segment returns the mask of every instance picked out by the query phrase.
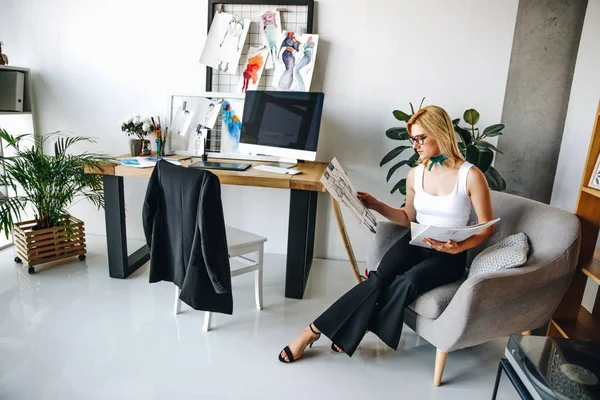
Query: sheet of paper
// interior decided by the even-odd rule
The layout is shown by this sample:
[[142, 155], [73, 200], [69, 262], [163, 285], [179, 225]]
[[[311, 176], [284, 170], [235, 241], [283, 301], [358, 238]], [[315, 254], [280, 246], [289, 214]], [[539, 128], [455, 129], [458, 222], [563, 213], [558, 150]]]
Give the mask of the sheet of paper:
[[203, 119], [198, 122], [203, 125], [204, 128], [213, 129], [214, 125], [215, 124], [219, 114], [221, 103], [224, 101], [221, 99], [212, 100], [210, 99], [204, 99], [202, 104], [207, 108], [199, 110], [199, 116], [205, 115]]
[[366, 208], [362, 202], [358, 199], [357, 194], [348, 176], [335, 157], [329, 164], [320, 180], [327, 190], [339, 203], [344, 205], [349, 208], [363, 230], [367, 233], [375, 235], [377, 223], [375, 217], [370, 210]]
[[270, 69], [274, 68], [274, 63], [277, 58], [278, 50], [278, 46], [281, 42], [282, 25], [281, 24], [280, 13], [275, 9], [262, 12], [260, 19], [260, 24], [262, 31], [263, 44], [268, 48], [268, 55], [266, 63], [266, 69]]
[[194, 117], [194, 111], [189, 109], [184, 110], [179, 106], [172, 121], [169, 131], [176, 133], [180, 136], [185, 136], [192, 125], [193, 115]]
[[239, 153], [239, 143], [241, 131], [241, 123], [243, 116], [244, 104], [244, 100], [236, 99], [230, 99], [222, 103], [222, 109], [221, 113], [222, 119], [222, 126], [220, 148], [220, 152], [229, 155]]
[[431, 247], [422, 241], [425, 238], [429, 238], [444, 242], [450, 240], [457, 242], [461, 242], [465, 240], [484, 229], [498, 222], [501, 219], [497, 218], [497, 219], [481, 224], [471, 226], [451, 228], [437, 227], [426, 225], [411, 223], [411, 239], [410, 244], [422, 247], [430, 248]]
[[309, 92], [317, 53], [318, 41], [318, 35], [310, 34], [297, 35], [293, 32], [284, 32], [278, 50], [277, 58], [275, 62], [275, 70], [273, 80], [273, 84], [278, 88], [282, 90], [303, 91]]
[[206, 40], [199, 62], [203, 64], [229, 74], [236, 74], [242, 50], [250, 25], [251, 19], [238, 17], [224, 12], [220, 12], [215, 15], [208, 34]]
[[[142, 168], [154, 167], [159, 158], [152, 156], [149, 157], [145, 156], [141, 156], [139, 157], [123, 158], [118, 160], [120, 163], [129, 167]], [[180, 161], [173, 159], [163, 158], [164, 160], [176, 165], [181, 165]]]
[[250, 47], [248, 51], [247, 58], [241, 73], [240, 82], [238, 83], [237, 92], [242, 93], [246, 93], [247, 90], [256, 90], [260, 79], [262, 75], [269, 52], [268, 48], [265, 45], [260, 47]]

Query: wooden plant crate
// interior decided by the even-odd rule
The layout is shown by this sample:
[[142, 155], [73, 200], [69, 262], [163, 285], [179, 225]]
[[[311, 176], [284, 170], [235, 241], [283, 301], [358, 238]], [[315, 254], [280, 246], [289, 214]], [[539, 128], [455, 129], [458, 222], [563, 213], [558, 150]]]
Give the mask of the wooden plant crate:
[[85, 260], [86, 249], [85, 238], [84, 225], [83, 221], [71, 216], [69, 222], [69, 224], [51, 228], [36, 230], [31, 229], [36, 225], [37, 221], [33, 220], [21, 222], [14, 225], [13, 234], [17, 256], [14, 262], [25, 263], [30, 266], [28, 272], [31, 274], [35, 273], [35, 265], [45, 263], [75, 256], [78, 256], [81, 261]]

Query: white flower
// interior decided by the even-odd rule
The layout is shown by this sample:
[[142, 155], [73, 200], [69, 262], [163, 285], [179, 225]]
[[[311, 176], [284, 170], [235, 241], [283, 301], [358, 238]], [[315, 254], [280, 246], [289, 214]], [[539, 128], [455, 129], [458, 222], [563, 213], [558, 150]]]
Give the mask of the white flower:
[[126, 123], [124, 124], [130, 124], [132, 122], [133, 118], [131, 115], [127, 117], [124, 122]]
[[140, 118], [137, 116], [135, 116], [132, 121], [134, 125], [140, 125], [142, 123]]
[[150, 130], [150, 125], [148, 123], [144, 123], [142, 126], [143, 131], [145, 132], [149, 132]]

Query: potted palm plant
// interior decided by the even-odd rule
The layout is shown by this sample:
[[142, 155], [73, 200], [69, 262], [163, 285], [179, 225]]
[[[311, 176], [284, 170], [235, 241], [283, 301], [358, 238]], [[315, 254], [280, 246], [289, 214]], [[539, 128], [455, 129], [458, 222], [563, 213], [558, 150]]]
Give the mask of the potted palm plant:
[[[68, 209], [77, 199], [86, 198], [100, 209], [104, 206], [102, 175], [86, 174], [83, 169], [98, 169], [100, 163], [112, 162], [112, 158], [97, 153], [85, 152], [78, 154], [71, 154], [70, 149], [79, 142], [95, 142], [91, 139], [62, 132], [57, 132], [42, 136], [35, 136], [31, 134], [12, 136], [6, 130], [0, 129], [0, 136], [6, 149], [0, 157], [3, 172], [0, 176], [0, 186], [9, 193], [0, 200], [0, 228], [8, 236], [12, 230], [16, 251], [15, 262], [29, 264], [29, 274], [35, 273], [35, 265], [79, 255], [79, 260], [84, 260], [86, 252], [84, 228], [83, 222], [70, 215]], [[43, 150], [45, 146], [52, 149], [49, 154], [44, 154]], [[32, 219], [22, 218], [30, 214]]]

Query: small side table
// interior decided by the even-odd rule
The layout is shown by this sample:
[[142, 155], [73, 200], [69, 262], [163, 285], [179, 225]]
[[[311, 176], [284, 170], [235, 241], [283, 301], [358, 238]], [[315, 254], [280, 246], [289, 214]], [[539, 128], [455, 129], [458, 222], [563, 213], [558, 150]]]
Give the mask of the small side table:
[[498, 369], [492, 396], [492, 400], [496, 399], [501, 376], [503, 370], [510, 381], [520, 396], [524, 400], [533, 400], [533, 397], [529, 393], [527, 389], [513, 368], [510, 364], [506, 358], [502, 358], [499, 363]]

